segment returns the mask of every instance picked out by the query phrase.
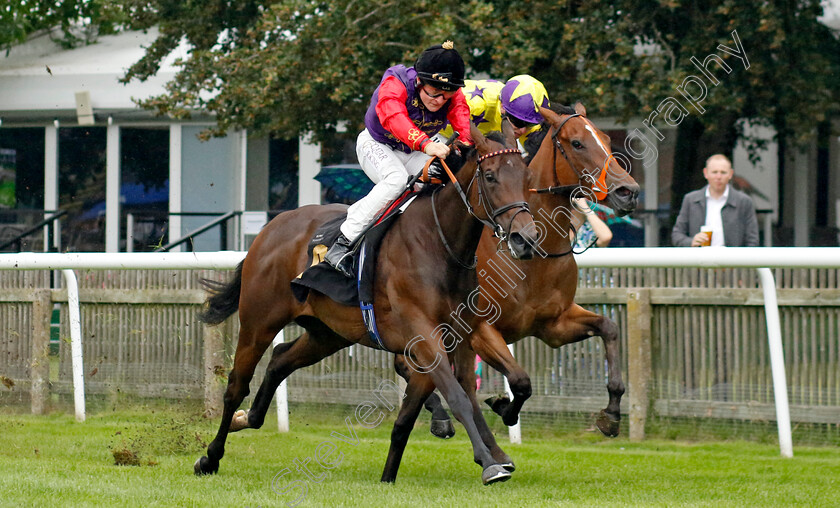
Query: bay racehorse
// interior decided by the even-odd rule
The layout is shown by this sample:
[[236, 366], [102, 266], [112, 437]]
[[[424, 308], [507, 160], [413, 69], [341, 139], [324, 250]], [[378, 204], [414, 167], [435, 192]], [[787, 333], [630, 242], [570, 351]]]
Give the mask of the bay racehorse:
[[[439, 331], [442, 325], [451, 326], [450, 311], [478, 287], [473, 258], [486, 223], [504, 237], [514, 259], [532, 257], [531, 246], [539, 239], [527, 203], [530, 173], [515, 146], [512, 128], [506, 128], [504, 143], [487, 139], [475, 128], [471, 129], [475, 147], [466, 149], [465, 163], [448, 184], [417, 198], [386, 234], [379, 249], [374, 286], [377, 327], [387, 351], [410, 353], [406, 357], [420, 366], [440, 390], [456, 417], [463, 423], [473, 445], [474, 459], [481, 467], [484, 484], [504, 480], [511, 475], [503, 466], [511, 460], [500, 451], [490, 453], [473, 421], [474, 414], [468, 398], [454, 376], [447, 354], [455, 349]], [[369, 336], [358, 307], [341, 305], [313, 289], [302, 304], [294, 298], [289, 283], [308, 266], [307, 244], [317, 228], [347, 210], [343, 205], [307, 206], [278, 215], [259, 234], [230, 282], [210, 284], [211, 293], [200, 319], [209, 324], [217, 324], [239, 310], [240, 330], [233, 367], [224, 396], [224, 408], [218, 433], [194, 466], [195, 474], [217, 473], [228, 432], [261, 427], [276, 387], [295, 370], [313, 364], [354, 343], [376, 347]], [[275, 335], [293, 320], [306, 330], [294, 341], [275, 346], [266, 373], [250, 410], [235, 412], [249, 391], [249, 384], [257, 364]], [[467, 318], [474, 325], [478, 318]]]
[[[506, 425], [515, 425], [523, 404], [531, 394], [531, 383], [528, 375], [511, 354], [506, 346], [528, 336], [535, 336], [553, 348], [599, 335], [603, 340], [608, 368], [609, 403], [596, 420], [596, 425], [605, 435], [615, 436], [619, 433], [620, 401], [624, 391], [620, 367], [618, 327], [611, 319], [586, 310], [574, 303], [578, 271], [572, 251], [570, 236], [572, 197], [585, 197], [591, 200], [604, 197], [619, 216], [636, 209], [639, 185], [617, 162], [611, 151], [609, 138], [589, 121], [582, 105], [578, 104], [573, 108], [564, 107], [557, 112], [541, 108], [545, 122], [542, 129], [547, 132], [529, 164], [535, 188], [529, 203], [541, 234], [533, 260], [523, 263], [511, 259], [497, 249], [497, 241], [490, 235], [484, 234], [478, 248], [478, 272], [484, 300], [475, 307], [486, 317], [469, 333], [469, 345], [484, 361], [507, 377], [514, 397], [512, 402], [505, 397], [489, 401]], [[395, 363], [396, 371], [408, 380], [407, 394], [416, 392], [417, 398], [406, 397], [393, 429], [391, 445], [382, 480], [393, 481], [396, 477], [400, 458], [423, 401], [433, 414], [433, 434], [448, 438], [454, 431], [426, 376], [409, 368], [402, 357], [396, 356]], [[471, 399], [474, 411], [481, 413], [475, 397], [474, 355], [463, 351], [456, 366], [456, 375]], [[491, 449], [496, 445], [488, 428], [480, 427], [486, 443]]]

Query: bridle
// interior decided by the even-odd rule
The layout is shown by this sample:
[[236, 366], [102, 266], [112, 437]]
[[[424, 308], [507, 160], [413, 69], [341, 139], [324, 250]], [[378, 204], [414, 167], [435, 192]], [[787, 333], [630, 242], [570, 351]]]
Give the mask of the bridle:
[[[519, 213], [527, 213], [531, 215], [529, 204], [525, 201], [517, 201], [497, 207], [493, 204], [487, 191], [481, 163], [489, 158], [506, 154], [517, 154], [521, 155], [521, 151], [515, 148], [510, 148], [488, 153], [479, 157], [476, 163], [476, 170], [471, 179], [465, 192], [447, 165], [441, 160], [443, 166], [458, 194], [471, 216], [494, 231], [494, 235], [499, 238], [501, 243], [508, 239], [507, 231], [512, 227], [512, 222]], [[449, 255], [462, 267], [468, 269], [474, 269], [477, 264], [477, 255], [470, 264], [458, 258], [445, 238], [437, 213], [435, 203], [435, 196], [443, 186], [437, 186], [432, 193], [431, 200], [433, 215], [439, 236]], [[468, 195], [477, 179], [478, 181], [477, 189], [479, 203], [488, 218], [482, 218], [475, 214], [475, 210], [469, 201]], [[507, 230], [497, 221], [497, 217], [512, 209], [519, 210], [512, 215]]]
[[[552, 166], [555, 185], [543, 188], [535, 189], [531, 189], [532, 192], [539, 193], [549, 193], [559, 195], [566, 195], [570, 196], [582, 186], [580, 182], [593, 177], [579, 170], [568, 156], [563, 146], [558, 137], [565, 123], [576, 117], [582, 117], [577, 113], [566, 116], [556, 128], [553, 126], [549, 133], [551, 137], [554, 148], [552, 151]], [[578, 177], [578, 183], [567, 185], [561, 185], [559, 176], [557, 173], [556, 155], [558, 150], [566, 160], [569, 166]], [[545, 254], [549, 258], [556, 258], [565, 256], [572, 253], [579, 254], [586, 251], [591, 245], [580, 252], [575, 252], [573, 245], [566, 252]], [[598, 178], [593, 178], [597, 181], [601, 175], [599, 171], [599, 173]], [[574, 225], [570, 225], [574, 231]], [[576, 230], [574, 235], [577, 236]]]
[[[581, 186], [580, 182], [591, 178], [597, 181], [600, 177], [601, 171], [596, 178], [579, 170], [568, 156], [563, 146], [558, 137], [565, 123], [576, 117], [582, 117], [577, 113], [566, 116], [556, 128], [553, 126], [549, 133], [551, 137], [554, 148], [552, 152], [552, 164], [554, 180], [555, 185], [543, 188], [535, 189], [531, 189], [532, 192], [539, 193], [549, 193], [561, 195], [570, 195]], [[566, 185], [561, 185], [559, 176], [557, 172], [556, 155], [558, 150], [567, 162], [578, 178], [578, 183]]]

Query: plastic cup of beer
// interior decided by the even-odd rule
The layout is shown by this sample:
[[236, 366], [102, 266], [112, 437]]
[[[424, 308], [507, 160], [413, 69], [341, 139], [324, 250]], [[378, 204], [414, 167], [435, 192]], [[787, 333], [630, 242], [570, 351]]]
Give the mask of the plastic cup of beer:
[[701, 227], [700, 232], [705, 233], [707, 239], [701, 242], [700, 246], [703, 247], [711, 246], [712, 235], [713, 231], [711, 227], [705, 225]]

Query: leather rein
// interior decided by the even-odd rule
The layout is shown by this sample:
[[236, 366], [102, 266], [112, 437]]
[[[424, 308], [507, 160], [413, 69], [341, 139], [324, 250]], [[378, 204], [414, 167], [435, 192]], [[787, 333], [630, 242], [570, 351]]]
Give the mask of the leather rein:
[[[531, 189], [532, 192], [539, 193], [549, 193], [557, 195], [570, 195], [581, 186], [580, 182], [590, 177], [581, 171], [579, 171], [567, 154], [561, 142], [557, 138], [566, 122], [575, 117], [580, 117], [581, 115], [576, 113], [567, 116], [556, 128], [552, 127], [550, 134], [554, 147], [552, 154], [552, 161], [553, 173], [555, 185], [543, 188], [535, 189]], [[566, 160], [570, 168], [574, 171], [578, 178], [578, 183], [567, 185], [560, 185], [557, 172], [556, 155], [558, 150]], [[574, 246], [571, 246], [567, 251], [559, 253], [551, 253], [545, 255], [549, 258], [559, 258], [573, 253], [580, 254], [588, 249], [591, 245], [580, 252], [574, 252]], [[571, 224], [570, 225], [576, 237], [578, 235], [575, 227]]]
[[[483, 155], [478, 158], [475, 171], [465, 192], [460, 185], [454, 175], [445, 163], [441, 160], [443, 166], [470, 215], [480, 222], [493, 230], [496, 237], [500, 238], [500, 243], [505, 241], [508, 237], [505, 229], [498, 223], [497, 218], [504, 213], [513, 209], [519, 210], [510, 218], [508, 229], [512, 226], [512, 222], [519, 213], [531, 213], [527, 201], [519, 201], [496, 207], [492, 202], [486, 189], [486, 185], [480, 163], [489, 158], [506, 154], [521, 154], [521, 150], [514, 148], [500, 150]], [[432, 191], [431, 200], [433, 215], [439, 236], [449, 256], [455, 260], [460, 267], [467, 269], [474, 269], [477, 265], [478, 257], [474, 255], [472, 262], [466, 262], [457, 257], [444, 235], [435, 206], [435, 197], [443, 186], [439, 186]], [[477, 216], [474, 209], [470, 203], [467, 195], [471, 192], [472, 186], [478, 180], [477, 186], [479, 205], [484, 209], [487, 219]]]
[[[577, 113], [566, 116], [556, 128], [552, 127], [550, 134], [554, 147], [552, 154], [552, 162], [554, 181], [555, 185], [543, 188], [530, 190], [536, 193], [548, 193], [562, 195], [571, 195], [572, 192], [580, 187], [580, 182], [592, 177], [579, 170], [568, 156], [561, 142], [557, 138], [566, 122], [576, 117], [582, 117]], [[556, 154], [559, 151], [578, 178], [578, 183], [567, 185], [560, 185], [560, 179], [557, 173]]]

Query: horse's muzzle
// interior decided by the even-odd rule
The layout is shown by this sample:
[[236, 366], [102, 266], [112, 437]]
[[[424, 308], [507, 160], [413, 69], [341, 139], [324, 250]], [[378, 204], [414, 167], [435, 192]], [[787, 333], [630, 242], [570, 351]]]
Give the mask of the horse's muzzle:
[[510, 234], [508, 240], [508, 247], [511, 255], [514, 259], [523, 260], [533, 259], [534, 251], [533, 246], [538, 244], [538, 233], [534, 227], [533, 231], [529, 231], [515, 232]]
[[611, 190], [608, 195], [608, 202], [615, 212], [617, 216], [624, 216], [634, 211], [638, 205], [638, 199], [640, 188], [638, 184], [622, 185]]

